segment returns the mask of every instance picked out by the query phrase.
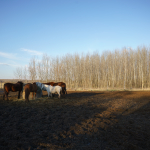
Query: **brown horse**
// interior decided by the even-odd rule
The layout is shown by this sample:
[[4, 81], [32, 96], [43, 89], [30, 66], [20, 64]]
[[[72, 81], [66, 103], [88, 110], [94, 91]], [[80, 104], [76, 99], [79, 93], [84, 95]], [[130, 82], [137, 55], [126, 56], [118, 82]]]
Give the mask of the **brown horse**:
[[20, 97], [20, 92], [22, 91], [23, 93], [23, 82], [19, 81], [15, 84], [11, 83], [6, 83], [4, 84], [4, 88], [3, 101], [5, 99], [5, 95], [8, 101], [8, 97], [9, 91], [15, 92], [18, 91], [18, 100]]
[[46, 83], [41, 83], [44, 84], [53, 86], [54, 82], [50, 82]]
[[65, 97], [65, 94], [67, 94], [66, 88], [66, 84], [63, 82], [60, 82], [56, 83], [56, 84], [62, 87], [62, 92]]
[[38, 88], [36, 84], [37, 83], [30, 84], [32, 83], [27, 83], [24, 88], [25, 92], [25, 101], [28, 102], [29, 102], [29, 96], [31, 91], [32, 93], [32, 98], [33, 100], [34, 93], [35, 91], [35, 95], [36, 97], [36, 93]]
[[67, 94], [66, 88], [66, 84], [63, 82], [59, 82], [55, 83], [53, 82], [50, 82], [46, 83], [42, 83], [45, 84], [53, 86], [57, 86], [58, 85], [62, 87], [62, 92], [65, 97], [65, 94]]

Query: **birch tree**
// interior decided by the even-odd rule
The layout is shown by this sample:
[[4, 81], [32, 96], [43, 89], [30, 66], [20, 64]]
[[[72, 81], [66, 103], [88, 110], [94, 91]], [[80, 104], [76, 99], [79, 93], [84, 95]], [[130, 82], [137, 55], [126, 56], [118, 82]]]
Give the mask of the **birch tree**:
[[14, 72], [15, 77], [18, 79], [22, 79], [22, 71], [23, 73], [22, 67], [17, 67], [15, 71]]
[[28, 68], [30, 78], [32, 81], [36, 79], [37, 75], [37, 71], [36, 66], [37, 68], [36, 64], [36, 60], [34, 56], [32, 59], [31, 57]]

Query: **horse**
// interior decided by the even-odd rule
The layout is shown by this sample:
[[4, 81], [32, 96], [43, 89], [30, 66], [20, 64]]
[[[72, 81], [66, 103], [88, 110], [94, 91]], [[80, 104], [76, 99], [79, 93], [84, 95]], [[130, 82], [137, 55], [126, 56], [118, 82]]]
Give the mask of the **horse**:
[[15, 92], [18, 91], [18, 99], [20, 99], [20, 92], [23, 92], [23, 82], [19, 81], [15, 84], [11, 83], [5, 83], [4, 86], [4, 90], [3, 99], [4, 101], [5, 97], [6, 97], [8, 101], [8, 97], [9, 91]]
[[38, 89], [38, 85], [37, 87], [36, 83], [30, 84], [32, 83], [28, 83], [24, 86], [25, 94], [25, 101], [28, 102], [29, 102], [29, 96], [31, 91], [32, 93], [32, 98], [33, 100], [34, 93], [35, 91], [35, 95], [36, 97], [36, 93]]
[[58, 98], [60, 98], [61, 97], [62, 87], [57, 85], [58, 86], [54, 86], [43, 84], [42, 85], [42, 90], [46, 90], [48, 94], [48, 98], [50, 94], [51, 98], [53, 93], [54, 94], [57, 93], [58, 94]]
[[33, 82], [37, 84], [36, 85], [40, 88], [42, 88], [42, 84], [44, 83], [38, 82]]
[[63, 82], [55, 82], [57, 83], [51, 82], [47, 82], [49, 83], [42, 83], [44, 84], [53, 86], [57, 86], [57, 85], [62, 87], [62, 92], [65, 97], [65, 94], [67, 94], [66, 88], [66, 84]]
[[[49, 89], [48, 91], [47, 86], [44, 85], [50, 85], [48, 86], [53, 85], [54, 82], [45, 83], [37, 82], [36, 83], [36, 84], [40, 89], [48, 92], [48, 98], [49, 96]], [[52, 95], [54, 95], [53, 93]]]
[[66, 84], [63, 82], [58, 82], [58, 85], [62, 87], [62, 92], [65, 97], [65, 94], [67, 94], [66, 88]]

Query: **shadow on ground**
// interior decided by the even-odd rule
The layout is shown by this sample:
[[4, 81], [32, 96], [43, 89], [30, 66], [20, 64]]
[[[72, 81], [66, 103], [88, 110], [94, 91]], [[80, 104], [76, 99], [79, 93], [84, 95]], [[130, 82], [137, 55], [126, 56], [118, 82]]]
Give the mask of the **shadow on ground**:
[[10, 99], [14, 98], [14, 100], [6, 101], [0, 100], [0, 149], [90, 149], [123, 149], [127, 150], [140, 149], [150, 149], [150, 133], [149, 129], [150, 119], [150, 92], [77, 92], [73, 91], [68, 93], [67, 98], [58, 99], [57, 97], [51, 98], [44, 97], [36, 100], [32, 100], [28, 103], [26, 103], [22, 100], [16, 100], [16, 96], [10, 96]]

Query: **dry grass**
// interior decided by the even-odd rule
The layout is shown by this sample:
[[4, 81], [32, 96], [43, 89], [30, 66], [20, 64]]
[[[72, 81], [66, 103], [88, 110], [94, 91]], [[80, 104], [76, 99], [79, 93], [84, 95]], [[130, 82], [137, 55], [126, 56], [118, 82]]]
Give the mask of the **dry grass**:
[[106, 91], [68, 91], [66, 98], [59, 99], [56, 97], [47, 99], [46, 92], [44, 92], [45, 97], [30, 101], [29, 103], [25, 103], [24, 100], [16, 100], [17, 93], [11, 93], [9, 97], [9, 102], [0, 100], [0, 149], [84, 149], [98, 149], [105, 150], [103, 149], [118, 150], [122, 149], [127, 150], [140, 150], [144, 149], [146, 150], [150, 149], [150, 132], [149, 128], [150, 122], [150, 92], [144, 91], [145, 92], [121, 91], [112, 91], [114, 92]]

